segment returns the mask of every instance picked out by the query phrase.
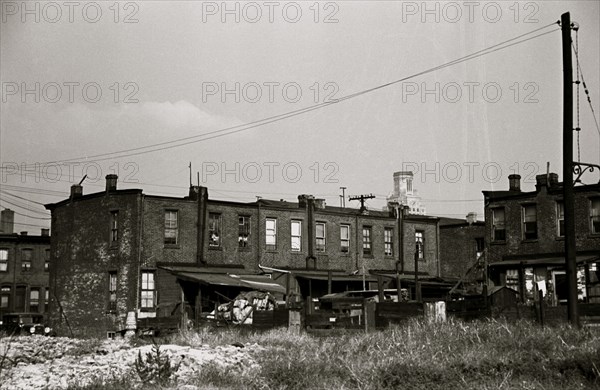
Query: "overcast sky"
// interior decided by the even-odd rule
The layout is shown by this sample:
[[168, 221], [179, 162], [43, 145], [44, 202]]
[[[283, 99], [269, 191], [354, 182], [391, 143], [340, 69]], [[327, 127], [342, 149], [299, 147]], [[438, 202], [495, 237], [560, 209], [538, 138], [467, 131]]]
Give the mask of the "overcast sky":
[[[558, 25], [547, 27], [568, 10], [579, 25], [579, 57], [594, 109], [600, 114], [599, 84], [599, 1], [528, 1], [432, 2], [391, 1], [203, 2], [199, 1], [91, 2], [29, 2], [26, 10], [20, 2], [2, 1], [0, 72], [2, 95], [0, 118], [0, 159], [2, 163], [0, 206], [18, 211], [16, 230], [38, 231], [39, 226], [50, 226], [42, 204], [66, 198], [70, 185], [80, 181], [85, 173], [84, 194], [103, 190], [105, 174], [119, 173], [119, 188], [143, 188], [147, 194], [185, 196], [189, 185], [189, 165], [214, 200], [255, 201], [257, 196], [294, 201], [303, 192], [326, 198], [329, 205], [339, 205], [340, 186], [347, 187], [346, 195], [373, 193], [369, 206], [380, 210], [393, 187], [393, 171], [415, 170], [415, 185], [429, 214], [462, 218], [471, 210], [483, 214], [482, 190], [507, 190], [509, 173], [521, 173], [523, 190], [533, 190], [536, 174], [546, 173], [546, 164], [562, 176], [562, 71], [561, 36]], [[425, 71], [538, 29], [524, 38], [550, 33], [513, 46], [307, 112], [251, 128], [242, 125], [338, 99]], [[599, 164], [600, 136], [582, 88], [580, 106], [580, 160]], [[234, 132], [215, 138], [199, 137], [163, 145], [159, 151], [135, 150], [123, 156], [91, 156], [164, 143], [233, 127]], [[88, 156], [78, 164], [44, 164]], [[586, 175], [586, 182], [598, 182], [598, 172]]]

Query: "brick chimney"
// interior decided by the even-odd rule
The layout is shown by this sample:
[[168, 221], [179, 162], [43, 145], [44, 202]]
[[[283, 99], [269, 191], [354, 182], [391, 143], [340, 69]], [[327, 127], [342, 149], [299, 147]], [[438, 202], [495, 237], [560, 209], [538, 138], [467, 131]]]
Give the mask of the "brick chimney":
[[550, 175], [544, 174], [539, 174], [541, 175], [536, 175], [536, 190], [539, 191], [543, 188], [547, 188], [548, 186], [548, 176]]
[[106, 191], [108, 192], [117, 190], [117, 182], [118, 176], [115, 174], [110, 174], [106, 175]]
[[315, 208], [318, 209], [325, 209], [326, 205], [326, 200], [324, 199], [315, 199]]
[[78, 184], [75, 184], [71, 186], [71, 192], [70, 190], [71, 198], [72, 199], [77, 198], [82, 196], [83, 194], [83, 188], [82, 186]]
[[520, 186], [520, 182], [521, 176], [518, 174], [512, 174], [508, 176], [509, 182], [509, 191], [519, 192], [521, 191]]
[[50, 229], [46, 228], [42, 228], [41, 231], [41, 236], [46, 237], [47, 237], [51, 234], [49, 234]]
[[0, 212], [0, 230], [5, 234], [12, 234], [14, 231], [14, 211], [10, 209], [5, 209]]
[[470, 225], [476, 222], [477, 220], [477, 213], [475, 212], [469, 212], [466, 217], [466, 220], [469, 225]]
[[27, 236], [28, 234], [28, 232], [26, 231], [21, 231], [20, 234], [22, 236]]
[[548, 184], [550, 188], [554, 188], [558, 187], [559, 180], [558, 175], [559, 174], [553, 173], [549, 173], [548, 178]]

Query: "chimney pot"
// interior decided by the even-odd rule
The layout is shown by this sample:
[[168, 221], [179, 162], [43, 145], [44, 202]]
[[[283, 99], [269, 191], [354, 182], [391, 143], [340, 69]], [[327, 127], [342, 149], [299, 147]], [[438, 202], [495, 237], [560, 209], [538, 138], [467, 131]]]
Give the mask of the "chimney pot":
[[117, 182], [118, 176], [115, 174], [110, 174], [106, 175], [106, 191], [116, 191], [117, 189]]
[[71, 186], [71, 198], [77, 198], [82, 196], [83, 194], [83, 188], [82, 186], [78, 184], [75, 184]]
[[5, 209], [0, 212], [0, 231], [1, 231], [6, 234], [12, 234], [14, 231], [14, 211], [10, 209]]
[[509, 191], [521, 192], [520, 191], [520, 182], [521, 176], [518, 174], [512, 174], [508, 176], [509, 182]]
[[41, 236], [47, 237], [48, 235], [49, 237], [49, 229], [47, 228], [42, 228], [41, 231]]
[[538, 191], [543, 187], [547, 187], [548, 185], [548, 175], [546, 174], [539, 174], [541, 175], [536, 175], [536, 188]]
[[467, 216], [466, 215], [466, 220], [469, 225], [470, 225], [476, 222], [477, 220], [477, 213], [475, 212], [469, 212]]

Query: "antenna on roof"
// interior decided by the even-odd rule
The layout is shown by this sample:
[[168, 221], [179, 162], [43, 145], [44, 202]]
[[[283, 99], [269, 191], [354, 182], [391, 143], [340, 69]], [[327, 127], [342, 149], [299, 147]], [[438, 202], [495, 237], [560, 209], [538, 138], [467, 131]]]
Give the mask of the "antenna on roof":
[[191, 188], [192, 186], [192, 165], [190, 160], [189, 165], [189, 184]]

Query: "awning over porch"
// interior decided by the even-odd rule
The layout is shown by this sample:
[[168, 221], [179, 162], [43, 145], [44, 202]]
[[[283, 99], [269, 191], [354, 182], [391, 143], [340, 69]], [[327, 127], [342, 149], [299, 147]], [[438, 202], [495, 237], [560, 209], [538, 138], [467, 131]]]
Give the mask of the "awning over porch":
[[[565, 257], [540, 257], [538, 258], [529, 258], [505, 260], [488, 264], [488, 267], [493, 268], [518, 268], [522, 267], [526, 268], [540, 266], [558, 266], [565, 265]], [[591, 263], [600, 260], [600, 256], [590, 255], [581, 255], [576, 257], [576, 263], [580, 265]]]
[[162, 267], [181, 280], [191, 282], [207, 285], [240, 287], [254, 290], [286, 294], [285, 287], [266, 276], [260, 275], [242, 275], [222, 273], [208, 273], [201, 271], [197, 272], [192, 268], [185, 270], [180, 269], [176, 270], [169, 267]]

